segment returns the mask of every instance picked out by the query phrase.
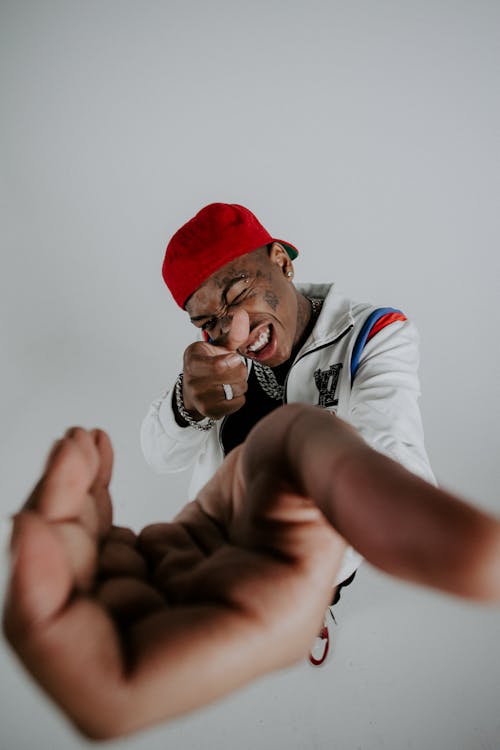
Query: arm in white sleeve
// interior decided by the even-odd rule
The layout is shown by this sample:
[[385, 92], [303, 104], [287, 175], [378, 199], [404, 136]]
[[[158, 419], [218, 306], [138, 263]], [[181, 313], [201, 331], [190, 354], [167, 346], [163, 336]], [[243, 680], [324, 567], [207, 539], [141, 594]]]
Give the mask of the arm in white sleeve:
[[422, 421], [418, 401], [420, 394], [418, 374], [419, 355], [418, 346], [418, 333], [413, 323], [407, 320], [393, 322], [374, 335], [364, 348], [352, 385], [349, 421], [372, 447], [399, 462], [409, 470], [432, 483], [436, 483], [425, 449]]
[[[189, 426], [183, 427], [178, 424], [175, 418], [172, 403], [172, 388], [152, 403], [142, 423], [140, 434], [141, 447], [147, 463], [158, 473], [172, 473], [184, 470], [193, 465], [199, 454], [204, 448], [211, 431], [202, 431]], [[212, 430], [218, 429], [214, 426]]]

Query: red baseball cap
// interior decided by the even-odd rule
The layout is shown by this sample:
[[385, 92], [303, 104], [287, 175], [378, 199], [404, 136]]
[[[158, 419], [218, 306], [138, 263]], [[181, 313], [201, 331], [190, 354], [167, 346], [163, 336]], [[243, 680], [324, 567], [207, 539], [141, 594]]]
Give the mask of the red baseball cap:
[[298, 256], [298, 250], [288, 242], [273, 238], [260, 223], [252, 212], [239, 204], [212, 203], [202, 209], [175, 233], [168, 244], [162, 268], [162, 277], [178, 305], [183, 309], [188, 299], [205, 280], [221, 267], [235, 258], [253, 251], [272, 242], [278, 242], [282, 244], [292, 260]]

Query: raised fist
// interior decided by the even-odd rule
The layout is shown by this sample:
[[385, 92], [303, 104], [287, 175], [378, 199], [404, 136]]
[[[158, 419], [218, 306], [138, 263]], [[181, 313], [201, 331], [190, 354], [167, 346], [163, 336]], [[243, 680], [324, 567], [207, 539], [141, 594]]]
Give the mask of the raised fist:
[[[198, 420], [204, 417], [211, 417], [217, 419], [237, 411], [244, 405], [247, 388], [247, 367], [243, 358], [237, 351], [248, 339], [250, 329], [248, 313], [240, 308], [233, 313], [229, 320], [230, 329], [226, 337], [226, 346], [218, 346], [205, 342], [196, 342], [187, 347], [184, 353], [183, 378], [183, 398], [184, 406], [193, 418]], [[230, 385], [233, 399], [227, 398], [223, 385]]]

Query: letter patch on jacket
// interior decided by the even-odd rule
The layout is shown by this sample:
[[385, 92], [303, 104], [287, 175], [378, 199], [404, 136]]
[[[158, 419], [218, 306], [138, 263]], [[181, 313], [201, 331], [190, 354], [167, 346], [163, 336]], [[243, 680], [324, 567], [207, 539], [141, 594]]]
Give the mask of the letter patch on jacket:
[[322, 407], [329, 407], [338, 405], [338, 400], [335, 396], [341, 368], [342, 368], [342, 363], [332, 365], [326, 370], [317, 369], [314, 373], [314, 377], [316, 385], [319, 391], [319, 398], [318, 405]]

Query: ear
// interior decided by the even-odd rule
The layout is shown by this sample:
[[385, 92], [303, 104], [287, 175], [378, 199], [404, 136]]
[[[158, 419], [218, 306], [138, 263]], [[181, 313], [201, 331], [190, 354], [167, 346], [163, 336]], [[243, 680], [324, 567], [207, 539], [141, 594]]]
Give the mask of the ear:
[[269, 258], [271, 262], [279, 266], [283, 274], [287, 279], [292, 280], [294, 275], [292, 262], [284, 246], [277, 242], [273, 242], [269, 250]]

